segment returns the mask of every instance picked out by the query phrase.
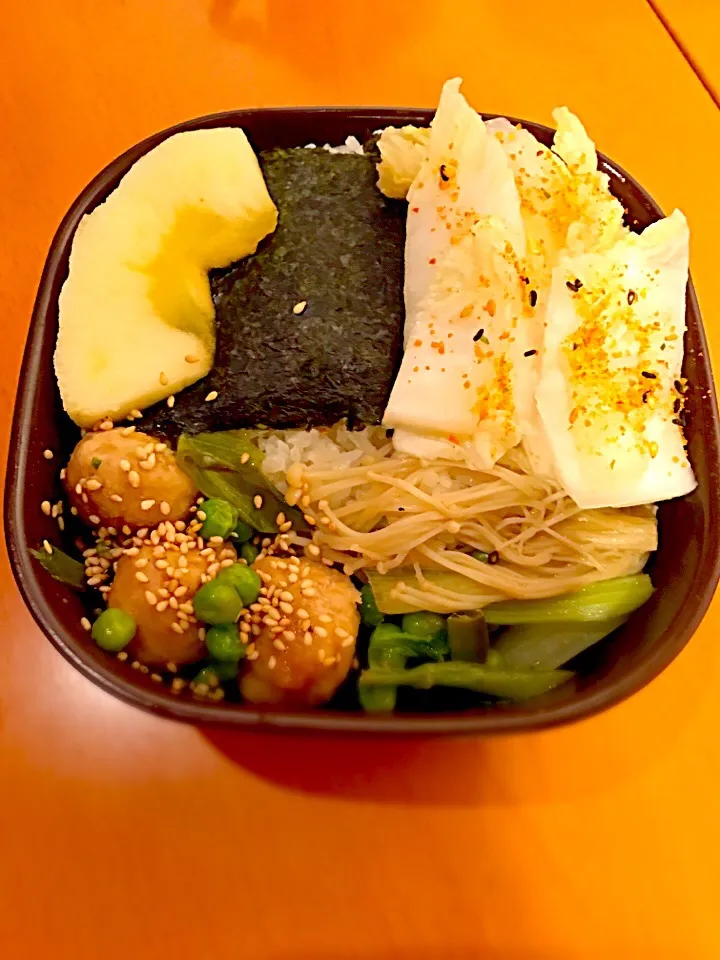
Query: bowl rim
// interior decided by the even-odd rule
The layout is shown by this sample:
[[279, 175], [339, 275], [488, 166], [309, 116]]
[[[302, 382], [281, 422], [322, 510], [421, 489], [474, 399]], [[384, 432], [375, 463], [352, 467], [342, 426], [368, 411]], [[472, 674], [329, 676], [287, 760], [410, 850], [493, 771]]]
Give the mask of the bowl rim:
[[[583, 694], [583, 698], [544, 708], [542, 714], [509, 714], [500, 710], [479, 714], [394, 714], [386, 716], [336, 712], [277, 712], [197, 702], [140, 686], [83, 657], [82, 651], [47, 604], [25, 534], [22, 495], [26, 473], [36, 379], [40, 371], [40, 352], [48, 333], [48, 311], [51, 301], [51, 279], [61, 266], [81, 217], [103, 200], [108, 184], [145, 153], [169, 136], [183, 131], [221, 126], [240, 126], [249, 116], [262, 115], [280, 118], [290, 115], [329, 114], [367, 125], [388, 126], [395, 121], [427, 123], [435, 111], [421, 108], [380, 107], [302, 106], [228, 110], [191, 118], [156, 132], [130, 147], [99, 171], [72, 203], [54, 234], [42, 271], [24, 350], [13, 413], [4, 496], [4, 528], [11, 568], [17, 587], [36, 624], [59, 652], [86, 678], [122, 701], [157, 715], [197, 724], [259, 730], [404, 734], [497, 734], [541, 730], [587, 718], [617, 704], [648, 684], [678, 656], [701, 622], [711, 602], [720, 574], [720, 522], [710, 522], [701, 552], [710, 573], [681, 629], [609, 685]], [[708, 374], [707, 418], [711, 423], [716, 449], [720, 449], [718, 407], [703, 324], [691, 278], [687, 290], [687, 313], [695, 318], [695, 332]], [[643, 187], [621, 167], [598, 151], [598, 165], [634, 189], [652, 216], [663, 216], [662, 210]], [[508, 121], [548, 133], [553, 130], [542, 124], [507, 116]], [[718, 521], [718, 496], [710, 500]], [[480, 112], [484, 119], [508, 115]]]

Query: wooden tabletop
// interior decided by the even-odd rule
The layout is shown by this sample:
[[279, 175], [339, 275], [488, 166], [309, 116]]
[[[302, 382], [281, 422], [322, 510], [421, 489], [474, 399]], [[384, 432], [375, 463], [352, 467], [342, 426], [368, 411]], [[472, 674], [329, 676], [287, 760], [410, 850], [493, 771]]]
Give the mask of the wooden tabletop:
[[[685, 652], [659, 679], [632, 700], [591, 721], [545, 734], [489, 740], [346, 740], [210, 732], [152, 718], [103, 694], [65, 663], [36, 628], [20, 599], [4, 555], [0, 567], [0, 955], [22, 959], [84, 960], [164, 957], [260, 960], [592, 960], [604, 958], [716, 960], [720, 953], [717, 901], [720, 846], [720, 606], [717, 602]], [[645, 184], [665, 208], [682, 207], [693, 230], [692, 267], [712, 347], [720, 348], [720, 291], [716, 238], [720, 201], [716, 184], [720, 116], [709, 95], [649, 5], [641, 0], [607, 0], [602, 4], [413, 0], [344, 2], [274, 0], [38, 0], [6, 5], [0, 37], [0, 289], [5, 342], [0, 353], [0, 428], [5, 449], [27, 323], [48, 244], [62, 214], [86, 182], [114, 156], [145, 135], [189, 116], [245, 105], [339, 103], [433, 105], [443, 79], [460, 74], [476, 107], [548, 122], [553, 105], [566, 104], [580, 114], [601, 147]]]

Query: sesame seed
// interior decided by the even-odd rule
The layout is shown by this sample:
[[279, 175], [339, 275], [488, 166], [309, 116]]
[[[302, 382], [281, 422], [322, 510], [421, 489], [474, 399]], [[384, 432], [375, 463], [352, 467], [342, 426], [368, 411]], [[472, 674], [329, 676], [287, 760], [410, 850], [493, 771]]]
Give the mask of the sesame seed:
[[128, 474], [128, 480], [130, 484], [133, 488], [138, 488], [140, 484], [140, 477], [137, 471], [131, 470]]
[[205, 400], [206, 402], [210, 402], [218, 398], [218, 393], [216, 390], [212, 390], [206, 395]]
[[121, 651], [116, 654], [116, 658], [120, 661], [124, 661], [128, 659], [128, 655], [126, 651]]
[[325, 657], [325, 653], [324, 649], [322, 649], [318, 651], [318, 659], [321, 664], [324, 661]]
[[332, 622], [332, 618], [329, 615], [325, 614], [321, 614], [318, 619], [320, 620], [320, 622], [328, 624]]
[[286, 532], [292, 529], [292, 521], [289, 520], [282, 524], [280, 528], [281, 533], [282, 532]]
[[86, 631], [91, 631], [91, 624], [88, 618], [82, 617], [80, 621], [82, 628]]
[[285, 514], [282, 512], [278, 513], [278, 514], [276, 518], [276, 523], [278, 527], [281, 527], [285, 522]]
[[334, 633], [339, 638], [345, 638], [349, 636], [348, 632], [342, 628], [336, 627]]
[[284, 601], [291, 604], [294, 599], [293, 594], [288, 591], [282, 591], [279, 595], [280, 600]]
[[192, 354], [188, 354], [184, 358], [186, 362], [190, 364], [198, 362], [200, 358], [197, 356]]
[[303, 313], [307, 306], [307, 301], [303, 300], [295, 304], [293, 308], [293, 312], [295, 315], [299, 315]]
[[121, 429], [121, 434], [123, 437], [127, 437], [131, 435], [136, 430], [136, 426], [129, 426]]
[[270, 670], [274, 669], [276, 665], [276, 657], [272, 654], [268, 660], [268, 664], [267, 665]]
[[46, 500], [41, 503], [41, 510], [46, 516], [50, 516], [52, 508], [49, 501]]
[[172, 395], [167, 398], [167, 399], [166, 403], [169, 408], [173, 408], [175, 404], [175, 397], [176, 396]]
[[139, 409], [135, 408], [134, 409], [130, 411], [130, 416], [134, 418], [135, 419], [141, 419], [143, 415], [141, 411]]
[[277, 638], [273, 642], [273, 646], [280, 651], [284, 651], [287, 649], [285, 643], [281, 639]]
[[187, 684], [187, 682], [181, 678], [177, 677], [172, 681], [171, 688], [172, 692], [177, 693], [181, 691]]
[[152, 508], [155, 504], [155, 499], [149, 499], [147, 500], [143, 500], [140, 505], [142, 510], [146, 511]]
[[263, 503], [263, 498], [259, 495], [255, 495], [253, 501], [254, 507], [258, 510], [262, 509]]
[[76, 507], [72, 506], [70, 509], [70, 511], [73, 516], [77, 516], [78, 515], [78, 511]]
[[93, 514], [88, 517], [90, 523], [96, 525], [100, 523], [100, 519], [98, 515]]
[[58, 516], [57, 521], [60, 531], [64, 531], [65, 527], [65, 522], [62, 516]]
[[153, 673], [149, 675], [154, 682], [162, 682], [162, 676], [156, 673]]
[[168, 600], [160, 600], [155, 607], [156, 611], [162, 613], [167, 609], [168, 605]]
[[222, 537], [218, 535], [214, 535], [209, 538], [209, 543], [214, 544], [222, 544], [224, 541], [223, 537]]
[[178, 634], [182, 634], [183, 633], [183, 629], [182, 628], [178, 622], [173, 622], [171, 625], [171, 629]]
[[166, 501], [161, 501], [160, 506], [160, 510], [162, 514], [167, 516], [171, 510], [170, 504]]
[[98, 490], [102, 488], [102, 482], [94, 478], [92, 478], [86, 482], [86, 489], [93, 491]]
[[248, 462], [250, 458], [250, 454], [248, 452], [244, 452], [241, 456], [240, 461], [241, 465], [243, 465], [247, 463]]
[[109, 420], [104, 420], [100, 425], [100, 430], [106, 431], [113, 429], [113, 423]]
[[188, 586], [182, 585], [177, 587], [174, 591], [174, 597], [180, 598], [186, 595], [188, 591]]
[[349, 636], [343, 640], [341, 646], [344, 648], [348, 647], [352, 645], [354, 641], [352, 636]]
[[312, 543], [307, 545], [306, 549], [309, 554], [316, 557], [320, 555], [320, 548]]
[[148, 590], [149, 591], [145, 591], [145, 598], [148, 603], [152, 606], [156, 606], [157, 602], [156, 596], [152, 592]]
[[114, 502], [120, 503], [123, 501], [123, 497], [120, 495], [115, 493], [110, 495], [110, 500]]
[[305, 646], [311, 646], [312, 644], [312, 636], [311, 634], [308, 630], [304, 635], [303, 642]]
[[311, 587], [303, 590], [301, 592], [304, 597], [314, 597], [317, 595], [317, 591]]
[[324, 627], [316, 626], [313, 631], [322, 639], [328, 638], [328, 631]]
[[102, 582], [103, 577], [98, 575], [93, 577], [89, 578], [87, 582], [89, 586], [95, 586]]
[[52, 459], [54, 455], [52, 450], [48, 449], [47, 449], [42, 452], [44, 453], [43, 454], [44, 458], [48, 460]]
[[150, 561], [146, 558], [140, 558], [135, 561], [135, 568], [141, 569], [145, 567]]
[[149, 577], [145, 573], [141, 571], [137, 571], [135, 575], [137, 580], [143, 583], [149, 583]]
[[66, 468], [62, 468], [59, 475], [61, 480], [65, 480], [66, 479], [66, 475], [67, 473]]
[[169, 381], [167, 375], [163, 372], [161, 372], [159, 376], [159, 380], [160, 384], [164, 386], [168, 384]]
[[279, 607], [281, 611], [289, 616], [293, 614], [294, 610], [292, 604], [285, 602], [280, 602]]

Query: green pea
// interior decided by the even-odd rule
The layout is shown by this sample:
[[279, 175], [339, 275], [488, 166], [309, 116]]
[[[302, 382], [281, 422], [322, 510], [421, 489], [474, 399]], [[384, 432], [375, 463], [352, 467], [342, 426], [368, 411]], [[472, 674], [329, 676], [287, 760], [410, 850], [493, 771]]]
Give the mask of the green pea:
[[234, 533], [235, 538], [239, 543], [243, 544], [250, 540], [254, 534], [253, 529], [242, 520], [238, 520], [235, 526]]
[[232, 679], [236, 677], [238, 673], [237, 663], [223, 662], [216, 662], [202, 668], [194, 677], [192, 683], [194, 685], [205, 684], [210, 688], [216, 688], [222, 683]]
[[91, 635], [98, 646], [107, 651], [116, 652], [121, 651], [129, 644], [136, 632], [136, 624], [133, 618], [121, 609], [109, 608], [102, 612], [93, 625]]
[[418, 612], [404, 615], [402, 621], [402, 628], [403, 632], [422, 639], [434, 639], [443, 636], [447, 629], [445, 620], [441, 615], [430, 612]]
[[248, 566], [252, 566], [257, 558], [259, 551], [257, 547], [250, 542], [246, 542], [241, 545], [240, 554], [241, 558], [245, 560]]
[[205, 517], [201, 531], [201, 536], [206, 539], [215, 536], [220, 536], [225, 540], [234, 529], [238, 520], [238, 512], [229, 502], [221, 499], [209, 499], [204, 502], [200, 508]]
[[243, 564], [236, 563], [231, 566], [225, 568], [220, 571], [214, 582], [231, 585], [237, 592], [245, 607], [257, 601], [262, 584], [261, 579], [256, 571]]
[[216, 625], [233, 623], [241, 612], [243, 604], [238, 593], [231, 583], [222, 582], [217, 579], [201, 586], [193, 598], [194, 611], [198, 619], [206, 623]]
[[236, 663], [245, 656], [245, 647], [240, 638], [239, 632], [235, 624], [226, 624], [211, 627], [206, 634], [205, 642], [209, 653], [214, 659], [223, 663]]
[[372, 588], [369, 583], [361, 587], [361, 600], [359, 610], [362, 621], [368, 626], [376, 627], [383, 622], [384, 616], [379, 610], [377, 606]]

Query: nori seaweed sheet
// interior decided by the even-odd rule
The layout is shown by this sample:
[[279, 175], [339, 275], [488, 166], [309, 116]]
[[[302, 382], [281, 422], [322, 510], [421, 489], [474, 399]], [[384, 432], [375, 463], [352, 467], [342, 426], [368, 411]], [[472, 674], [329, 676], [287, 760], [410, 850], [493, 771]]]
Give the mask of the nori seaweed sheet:
[[[347, 416], [351, 424], [380, 422], [402, 354], [403, 298], [403, 267], [406, 203], [386, 199], [377, 189], [375, 164], [369, 155], [333, 154], [321, 149], [295, 148], [261, 153], [260, 160], [269, 190], [279, 209], [279, 225], [254, 256], [210, 276], [216, 309], [217, 339], [215, 366], [206, 378], [178, 394], [173, 410], [163, 403], [146, 412], [142, 428], [174, 438], [182, 431], [194, 432], [263, 425], [276, 428], [332, 424]], [[307, 300], [305, 311], [296, 316], [292, 307]], [[219, 392], [216, 401], [204, 402], [210, 390]]]

